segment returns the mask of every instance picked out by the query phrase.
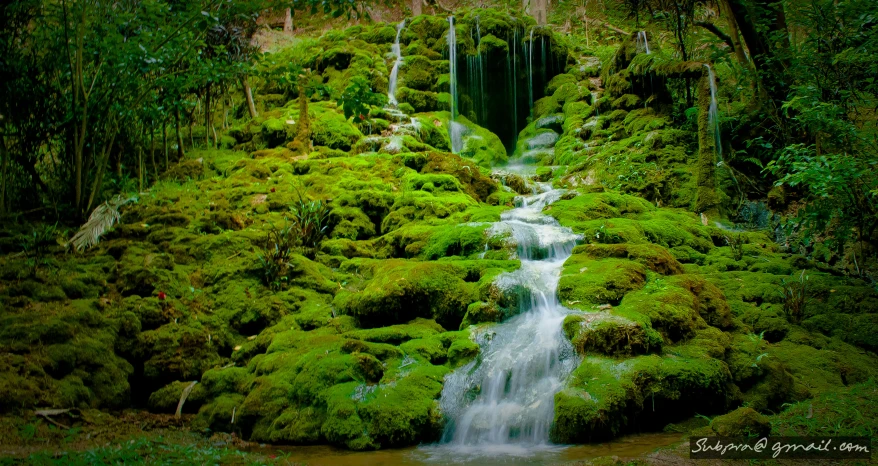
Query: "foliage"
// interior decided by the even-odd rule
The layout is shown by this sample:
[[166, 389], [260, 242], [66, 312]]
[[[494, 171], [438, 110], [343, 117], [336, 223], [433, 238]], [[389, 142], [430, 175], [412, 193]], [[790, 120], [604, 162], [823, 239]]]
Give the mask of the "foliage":
[[[164, 0], [145, 2], [113, 2], [25, 0], [5, 6], [0, 14], [0, 91], [7, 97], [0, 101], [4, 142], [9, 164], [2, 174], [5, 202], [13, 201], [21, 210], [64, 199], [72, 208], [67, 211], [78, 217], [105, 199], [104, 191], [114, 187], [107, 183], [111, 152], [120, 152], [117, 179], [128, 175], [141, 181], [145, 179], [143, 154], [165, 130], [168, 123], [194, 123], [198, 107], [204, 122], [209, 120], [214, 107], [231, 86], [247, 73], [257, 50], [249, 40], [256, 31], [258, 14], [266, 8], [263, 0], [221, 2], [206, 0], [179, 3]], [[158, 171], [154, 153], [151, 162], [154, 176]]]
[[741, 260], [743, 256], [743, 244], [745, 243], [743, 235], [738, 233], [734, 234], [724, 235], [724, 239], [726, 243], [731, 249], [735, 260]]
[[297, 237], [299, 238], [307, 256], [313, 256], [314, 251], [325, 236], [329, 227], [329, 219], [330, 209], [327, 203], [319, 200], [307, 202], [300, 197], [296, 204], [292, 207], [293, 219], [293, 223]]
[[71, 239], [68, 244], [73, 246], [76, 250], [80, 252], [97, 244], [101, 236], [112, 228], [114, 224], [121, 219], [121, 214], [118, 210], [127, 203], [137, 201], [137, 197], [124, 197], [118, 194], [116, 197], [99, 205], [90, 215], [89, 219]]
[[791, 322], [798, 323], [803, 319], [808, 301], [807, 288], [808, 277], [803, 269], [798, 279], [789, 280], [783, 279], [781, 283], [781, 293], [783, 300], [783, 310]]
[[260, 247], [260, 251], [257, 255], [258, 262], [261, 270], [261, 277], [264, 284], [272, 289], [277, 290], [289, 279], [288, 275], [290, 271], [292, 255], [300, 239], [295, 233], [294, 223], [280, 228], [271, 225], [266, 239]]
[[878, 177], [875, 170], [878, 160], [848, 153], [834, 154], [818, 154], [815, 146], [806, 146], [802, 144], [793, 144], [784, 148], [776, 160], [769, 162], [765, 169], [778, 177], [777, 186], [785, 185], [800, 189], [807, 193], [807, 204], [799, 210], [793, 220], [785, 222], [788, 232], [799, 231], [804, 246], [809, 247], [813, 239], [820, 236], [829, 248], [842, 247], [848, 242], [874, 237], [878, 226]]
[[356, 76], [351, 79], [351, 83], [345, 90], [339, 100], [343, 109], [345, 117], [349, 119], [353, 117], [357, 120], [366, 120], [370, 115], [370, 106], [383, 107], [387, 102], [387, 97], [385, 94], [373, 92], [372, 88], [367, 78], [363, 76]]

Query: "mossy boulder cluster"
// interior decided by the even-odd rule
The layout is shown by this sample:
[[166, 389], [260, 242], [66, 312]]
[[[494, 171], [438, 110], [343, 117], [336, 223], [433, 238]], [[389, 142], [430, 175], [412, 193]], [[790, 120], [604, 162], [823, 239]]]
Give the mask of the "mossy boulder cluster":
[[[299, 87], [269, 81], [255, 85], [259, 116], [250, 119], [242, 106], [223, 137], [224, 149], [194, 150], [122, 213], [121, 222], [92, 249], [77, 254], [52, 244], [38, 261], [12, 252], [13, 234], [2, 238], [0, 266], [0, 413], [18, 413], [38, 407], [118, 409], [132, 407], [173, 414], [183, 391], [196, 381], [183, 408], [195, 427], [236, 433], [252, 441], [297, 444], [328, 443], [360, 451], [437, 441], [446, 422], [438, 404], [446, 374], [480, 357], [472, 326], [490, 326], [518, 313], [518, 294], [495, 286], [495, 278], [520, 267], [512, 239], [490, 229], [519, 194], [531, 193], [537, 181], [567, 188], [567, 195], [543, 211], [582, 237], [559, 276], [558, 299], [573, 312], [562, 327], [580, 362], [556, 397], [552, 441], [567, 443], [600, 441], [633, 431], [657, 430], [697, 414], [718, 415], [707, 428], [721, 436], [765, 433], [771, 428], [765, 416], [797, 403], [863, 383], [878, 375], [877, 292], [873, 286], [781, 248], [765, 231], [734, 231], [696, 216], [697, 182], [692, 170], [697, 138], [693, 128], [674, 128], [662, 99], [664, 80], [645, 85], [644, 68], [660, 78], [694, 72], [690, 65], [635, 58], [627, 41], [605, 65], [582, 49], [547, 83], [511, 155], [539, 166], [534, 176], [493, 173], [488, 168], [509, 161], [499, 136], [461, 116], [469, 136], [460, 154], [450, 154], [445, 18], [423, 15], [411, 21], [400, 36], [405, 61], [397, 94], [407, 118], [398, 120], [389, 109], [372, 108], [368, 119], [347, 119], [332, 97], [355, 76], [366, 77], [376, 92], [386, 92], [395, 28], [385, 23], [329, 32], [279, 53], [271, 67], [294, 59], [307, 79], [308, 106], [300, 106]], [[322, 200], [329, 208], [324, 237], [313, 251], [295, 250], [285, 265], [289, 272], [278, 286], [265, 285], [259, 257], [271, 229], [292, 224], [291, 206], [301, 200]], [[488, 53], [507, 54], [509, 34], [527, 24], [492, 9], [479, 14], [481, 46]], [[806, 311], [795, 316], [783, 289], [804, 276], [808, 281]], [[310, 145], [295, 141], [301, 108], [309, 111]], [[468, 35], [460, 34], [463, 54], [475, 47]], [[460, 19], [467, 29], [476, 23], [474, 12]]]

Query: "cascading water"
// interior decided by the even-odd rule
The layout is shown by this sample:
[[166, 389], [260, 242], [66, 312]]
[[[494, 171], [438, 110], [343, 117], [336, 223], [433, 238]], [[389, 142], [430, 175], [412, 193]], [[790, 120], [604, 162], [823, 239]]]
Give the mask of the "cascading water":
[[463, 134], [465, 130], [464, 126], [456, 121], [457, 117], [458, 107], [457, 70], [457, 45], [456, 32], [453, 16], [448, 16], [449, 30], [447, 38], [449, 53], [450, 92], [451, 96], [450, 111], [451, 116], [449, 126], [449, 135], [451, 142], [451, 148], [453, 153], [459, 153], [463, 147]]
[[399, 67], [403, 61], [400, 44], [400, 36], [405, 24], [405, 19], [396, 26], [397, 31], [395, 41], [392, 46], [392, 52], [396, 58], [389, 78], [388, 99], [389, 104], [395, 106], [399, 104], [395, 96], [397, 86]]
[[492, 231], [496, 234], [508, 232], [516, 243], [521, 265], [519, 270], [499, 276], [495, 284], [503, 290], [519, 290], [519, 314], [498, 325], [481, 330], [477, 337], [481, 350], [480, 358], [448, 375], [442, 392], [441, 405], [449, 420], [442, 440], [461, 451], [513, 453], [547, 445], [554, 412], [554, 397], [577, 362], [574, 350], [561, 331], [564, 316], [574, 311], [565, 308], [558, 302], [556, 292], [562, 266], [580, 237], [569, 229], [560, 226], [555, 219], [541, 213], [544, 207], [559, 199], [564, 191], [552, 189], [548, 183], [538, 183], [541, 193], [517, 198], [518, 207], [502, 214], [501, 221], [493, 226]]
[[636, 41], [636, 45], [637, 49], [642, 51], [647, 54], [651, 54], [648, 42], [647, 37], [646, 31], [641, 31], [637, 33]]
[[720, 158], [722, 158], [722, 149], [718, 115], [717, 91], [715, 75], [709, 64], [704, 64], [708, 71], [708, 76], [711, 98], [708, 116], [708, 123], [713, 134], [716, 151]]
[[533, 108], [534, 101], [533, 90], [533, 52], [534, 44], [533, 37], [534, 29], [531, 27], [528, 45], [528, 88], [529, 104], [529, 108]]

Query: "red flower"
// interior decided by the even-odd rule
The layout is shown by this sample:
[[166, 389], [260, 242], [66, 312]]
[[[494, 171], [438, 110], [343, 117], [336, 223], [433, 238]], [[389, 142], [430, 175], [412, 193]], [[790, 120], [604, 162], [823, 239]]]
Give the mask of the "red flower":
[[365, 116], [363, 114], [359, 114], [359, 119], [361, 120], [365, 120]]
[[270, 190], [270, 192], [274, 193], [275, 192], [275, 188], [273, 186]]
[[164, 300], [166, 299], [166, 295], [165, 293], [160, 291], [158, 294], [158, 299], [160, 300]]

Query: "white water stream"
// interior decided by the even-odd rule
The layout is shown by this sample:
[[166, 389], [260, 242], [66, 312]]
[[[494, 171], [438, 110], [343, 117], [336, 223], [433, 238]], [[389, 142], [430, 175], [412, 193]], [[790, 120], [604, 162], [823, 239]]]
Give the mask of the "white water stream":
[[388, 100], [389, 104], [395, 106], [399, 104], [395, 96], [397, 85], [399, 68], [403, 61], [400, 44], [400, 36], [405, 24], [405, 19], [396, 26], [397, 31], [394, 44], [392, 46], [392, 52], [396, 57], [389, 79]]
[[555, 219], [542, 213], [543, 208], [559, 199], [565, 191], [553, 189], [546, 183], [536, 183], [537, 194], [517, 198], [517, 207], [502, 214], [501, 221], [492, 227], [493, 234], [509, 233], [516, 245], [521, 266], [519, 270], [499, 276], [496, 283], [501, 289], [517, 291], [519, 296], [519, 314], [499, 324], [482, 329], [476, 337], [481, 347], [481, 354], [476, 360], [456, 370], [446, 378], [441, 400], [442, 409], [449, 419], [443, 438], [444, 443], [462, 453], [479, 453], [514, 454], [549, 446], [549, 433], [554, 414], [554, 394], [561, 389], [568, 374], [575, 368], [577, 358], [571, 345], [562, 332], [562, 321], [571, 312], [558, 302], [556, 291], [562, 267], [580, 237], [569, 229], [560, 226]]

